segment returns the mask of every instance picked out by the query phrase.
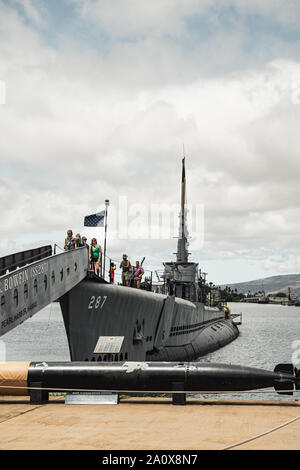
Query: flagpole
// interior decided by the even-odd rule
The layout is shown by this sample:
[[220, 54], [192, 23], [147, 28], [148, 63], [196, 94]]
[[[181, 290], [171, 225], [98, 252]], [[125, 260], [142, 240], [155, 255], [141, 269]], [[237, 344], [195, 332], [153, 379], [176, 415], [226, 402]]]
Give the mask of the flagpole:
[[107, 230], [107, 215], [109, 203], [109, 200], [105, 200], [105, 207], [106, 205], [105, 214], [105, 229], [104, 246], [104, 256], [103, 267], [103, 271], [102, 276], [104, 280], [105, 278], [105, 268], [106, 252], [106, 248]]

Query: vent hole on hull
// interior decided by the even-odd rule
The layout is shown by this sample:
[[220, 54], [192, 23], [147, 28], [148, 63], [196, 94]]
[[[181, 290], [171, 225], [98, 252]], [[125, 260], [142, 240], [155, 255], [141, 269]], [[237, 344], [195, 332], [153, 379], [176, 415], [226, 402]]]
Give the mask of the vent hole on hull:
[[13, 297], [14, 299], [14, 306], [17, 307], [18, 305], [18, 290], [16, 289], [15, 288]]
[[3, 294], [1, 297], [1, 314], [4, 314], [5, 310], [5, 297]]
[[34, 290], [34, 295], [36, 296], [38, 292], [38, 286], [37, 279], [34, 279], [34, 286], [33, 284]]
[[28, 298], [28, 285], [26, 282], [24, 285], [24, 300], [26, 301]]

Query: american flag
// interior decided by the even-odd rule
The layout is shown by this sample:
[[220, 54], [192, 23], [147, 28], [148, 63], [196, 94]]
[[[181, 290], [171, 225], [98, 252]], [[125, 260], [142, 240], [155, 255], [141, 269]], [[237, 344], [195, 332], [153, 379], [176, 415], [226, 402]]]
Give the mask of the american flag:
[[89, 227], [102, 227], [104, 226], [105, 210], [102, 211], [98, 213], [86, 216], [85, 215], [84, 222], [84, 226]]

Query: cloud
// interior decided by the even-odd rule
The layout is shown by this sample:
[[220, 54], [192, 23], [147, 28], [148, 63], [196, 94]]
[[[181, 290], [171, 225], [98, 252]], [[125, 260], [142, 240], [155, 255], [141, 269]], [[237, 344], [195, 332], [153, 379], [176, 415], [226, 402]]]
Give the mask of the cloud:
[[149, 34], [153, 35], [170, 34], [181, 35], [185, 30], [185, 19], [196, 12], [203, 11], [213, 3], [209, 0], [205, 0], [200, 4], [195, 0], [188, 0], [184, 2], [177, 0], [162, 0], [159, 2], [142, 2], [138, 0], [132, 0], [128, 1], [120, 0], [116, 0], [112, 2], [109, 0], [87, 0], [83, 2], [75, 0], [72, 0], [77, 6], [79, 12], [82, 17], [91, 21], [96, 22], [107, 35], [118, 38], [137, 36], [144, 37]]
[[[229, 24], [237, 26], [241, 20], [245, 20], [249, 15], [253, 15], [257, 18], [262, 17], [268, 21], [276, 21], [282, 25], [297, 26], [300, 22], [300, 8], [297, 0], [254, 0], [250, 1], [246, 0], [197, 0], [162, 0], [158, 2], [146, 2], [138, 0], [116, 0], [112, 2], [108, 0], [68, 0], [76, 5], [78, 13], [83, 19], [96, 23], [105, 34], [116, 39], [133, 38], [140, 39], [149, 36], [165, 36], [180, 37], [188, 35], [191, 27], [204, 18], [207, 23], [216, 28], [220, 27], [225, 18], [230, 19]], [[204, 26], [199, 23], [199, 27]]]
[[[0, 4], [0, 78], [6, 82], [6, 104], [0, 106], [0, 142], [1, 250], [40, 239], [48, 233], [50, 238], [63, 237], [66, 228], [81, 229], [83, 216], [102, 208], [104, 199], [109, 197], [113, 205], [117, 206], [119, 196], [127, 196], [129, 205], [138, 202], [148, 207], [152, 203], [174, 204], [179, 201], [182, 144], [187, 149], [188, 202], [205, 206], [205, 239], [203, 247], [192, 241], [193, 257], [208, 260], [257, 260], [264, 269], [276, 268], [272, 261], [282, 249], [288, 258], [294, 256], [298, 248], [299, 219], [299, 184], [300, 169], [297, 151], [299, 144], [299, 90], [300, 64], [295, 57], [278, 57], [256, 62], [255, 55], [248, 57], [240, 43], [247, 33], [241, 28], [227, 33], [216, 25], [216, 37], [199, 41], [189, 50], [184, 43], [169, 42], [167, 35], [172, 34], [190, 39], [187, 20], [192, 14], [204, 15], [217, 5], [214, 1], [201, 2], [201, 13], [197, 1], [180, 2], [167, 1], [158, 3], [128, 2], [125, 16], [125, 2], [119, 2], [113, 16], [112, 2], [81, 2], [83, 19], [93, 18], [106, 33], [116, 37], [128, 34], [143, 35], [139, 41], [115, 41], [104, 55], [96, 48], [81, 44], [69, 35], [62, 36], [56, 48], [47, 42], [40, 32], [32, 28], [10, 7]], [[150, 262], [157, 266], [174, 251], [176, 241], [117, 241], [110, 241], [110, 250], [115, 257], [124, 250], [133, 255], [154, 254]], [[269, 15], [271, 3], [221, 2], [224, 8], [233, 5], [246, 16], [250, 10]], [[274, 11], [276, 19], [283, 4], [277, 1]], [[288, 10], [282, 21], [293, 23]], [[293, 21], [297, 21], [297, 11], [293, 10]], [[142, 15], [141, 4], [147, 9]]]
[[36, 0], [12, 0], [12, 4], [13, 4], [21, 8], [23, 11], [27, 20], [37, 27], [44, 28], [46, 25], [47, 9], [42, 1]]
[[280, 23], [289, 25], [294, 26], [299, 24], [300, 20], [300, 6], [298, 0], [264, 0], [263, 2], [259, 0], [254, 0], [250, 2], [247, 0], [223, 0], [222, 3], [225, 6], [233, 6], [241, 13], [247, 14], [251, 13], [257, 16], [261, 15], [269, 19], [271, 15], [274, 18]]
[[278, 274], [295, 273], [299, 272], [300, 268], [300, 256], [294, 255], [278, 257], [274, 256], [264, 261], [263, 265], [265, 270], [268, 271], [277, 272]]

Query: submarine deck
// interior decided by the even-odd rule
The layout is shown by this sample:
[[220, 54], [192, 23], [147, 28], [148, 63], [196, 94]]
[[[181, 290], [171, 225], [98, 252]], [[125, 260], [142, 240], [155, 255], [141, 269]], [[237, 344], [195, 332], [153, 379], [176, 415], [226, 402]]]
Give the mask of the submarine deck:
[[119, 405], [64, 405], [64, 396], [51, 396], [49, 403], [41, 405], [30, 405], [28, 397], [18, 397], [0, 396], [0, 450], [72, 449], [101, 450], [160, 450], [203, 450], [219, 450], [266, 432], [288, 422], [289, 424], [245, 444], [233, 448], [238, 450], [253, 449], [275, 449], [296, 450], [300, 449], [300, 419], [292, 420], [300, 416], [300, 403], [296, 401], [274, 401], [214, 400], [188, 399], [186, 406], [173, 406], [169, 398], [154, 397], [132, 398], [122, 398]]

